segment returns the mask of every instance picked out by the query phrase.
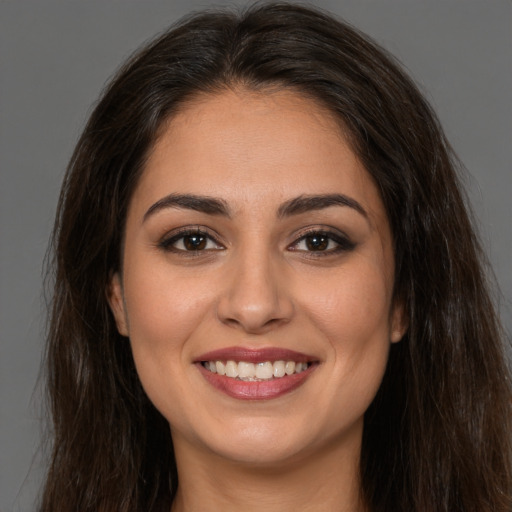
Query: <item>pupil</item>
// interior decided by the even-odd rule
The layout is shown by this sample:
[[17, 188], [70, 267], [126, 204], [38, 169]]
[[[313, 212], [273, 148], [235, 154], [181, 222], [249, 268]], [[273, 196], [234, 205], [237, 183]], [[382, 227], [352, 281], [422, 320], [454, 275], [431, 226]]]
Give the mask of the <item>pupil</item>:
[[323, 236], [319, 235], [313, 235], [306, 238], [306, 245], [309, 250], [314, 251], [322, 251], [327, 249], [329, 240], [328, 237]]
[[206, 244], [206, 238], [202, 235], [196, 234], [198, 235], [188, 235], [184, 237], [184, 245], [187, 250], [201, 250], [205, 248]]

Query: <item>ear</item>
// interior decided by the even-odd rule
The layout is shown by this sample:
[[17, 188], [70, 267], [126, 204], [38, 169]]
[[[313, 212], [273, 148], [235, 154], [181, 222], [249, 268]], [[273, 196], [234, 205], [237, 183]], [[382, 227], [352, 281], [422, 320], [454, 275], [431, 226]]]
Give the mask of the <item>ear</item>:
[[403, 300], [396, 299], [393, 307], [391, 319], [391, 325], [390, 340], [392, 343], [396, 343], [400, 341], [407, 331], [409, 324], [409, 320]]
[[114, 316], [119, 333], [123, 336], [128, 336], [129, 334], [127, 318], [121, 281], [119, 273], [115, 272], [110, 279], [107, 291], [107, 299], [111, 310]]

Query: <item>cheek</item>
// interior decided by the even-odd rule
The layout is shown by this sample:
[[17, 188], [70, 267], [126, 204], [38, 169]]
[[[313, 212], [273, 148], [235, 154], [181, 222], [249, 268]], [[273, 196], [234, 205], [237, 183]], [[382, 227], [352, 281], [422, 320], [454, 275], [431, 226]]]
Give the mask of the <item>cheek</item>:
[[335, 276], [329, 276], [321, 286], [320, 283], [305, 296], [303, 301], [315, 323], [335, 345], [339, 342], [354, 344], [362, 348], [364, 344], [382, 336], [388, 341], [389, 329], [389, 315], [391, 304], [391, 298], [390, 287], [386, 278], [379, 270], [373, 267], [368, 267], [357, 271], [348, 268], [341, 271]]
[[[155, 406], [163, 412], [168, 405], [170, 396], [179, 396], [184, 380], [184, 372], [191, 365], [187, 364], [190, 354], [187, 342], [198, 330], [206, 316], [210, 314], [212, 298], [208, 291], [211, 287], [198, 286], [200, 279], [184, 279], [177, 275], [171, 275], [168, 271], [155, 269], [155, 265], [146, 265], [138, 266], [132, 265], [124, 283], [130, 342], [135, 363], [139, 377], [146, 392]], [[147, 268], [154, 268], [150, 273]]]
[[389, 281], [379, 267], [371, 265], [344, 271], [335, 278], [325, 282], [323, 287], [316, 288], [316, 293], [310, 295], [306, 308], [314, 325], [327, 341], [332, 357], [328, 360], [332, 362], [331, 374], [332, 382], [326, 400], [339, 405], [345, 415], [350, 409], [355, 417], [363, 414], [373, 399], [380, 385], [387, 363], [390, 344], [390, 333], [389, 316], [391, 297]]
[[207, 312], [212, 299], [210, 290], [212, 286], [205, 286], [204, 280], [199, 276], [191, 277], [189, 273], [185, 279], [179, 272], [170, 272], [166, 265], [149, 262], [131, 266], [129, 277], [125, 282], [125, 293], [130, 332], [130, 337], [138, 343], [149, 345], [151, 349], [155, 349], [158, 344], [163, 343], [167, 349], [177, 347], [183, 344]]

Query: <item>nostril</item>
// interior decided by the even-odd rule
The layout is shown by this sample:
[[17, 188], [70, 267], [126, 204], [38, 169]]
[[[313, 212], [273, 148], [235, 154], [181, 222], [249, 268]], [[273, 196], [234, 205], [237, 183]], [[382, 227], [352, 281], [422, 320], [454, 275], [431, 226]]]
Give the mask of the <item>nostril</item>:
[[266, 332], [288, 323], [293, 315], [293, 309], [290, 304], [285, 306], [283, 299], [276, 301], [270, 301], [258, 307], [253, 304], [250, 306], [246, 305], [245, 307], [239, 302], [232, 303], [227, 301], [219, 306], [218, 311], [218, 317], [221, 322], [231, 327], [241, 329], [248, 333], [253, 333]]
[[272, 318], [265, 321], [254, 321], [254, 319], [242, 318], [237, 319], [233, 318], [224, 318], [220, 320], [225, 324], [233, 328], [237, 328], [242, 329], [246, 332], [250, 334], [264, 332], [271, 330], [285, 324], [289, 322], [289, 319], [285, 318]]
[[237, 264], [232, 267], [230, 275], [224, 289], [219, 291], [219, 301], [217, 305], [217, 315], [220, 321], [227, 325], [252, 333], [264, 332], [289, 322], [293, 315], [294, 308], [288, 288], [283, 280], [282, 272], [268, 256], [268, 251], [264, 254], [257, 251], [251, 251], [247, 258], [242, 254]]

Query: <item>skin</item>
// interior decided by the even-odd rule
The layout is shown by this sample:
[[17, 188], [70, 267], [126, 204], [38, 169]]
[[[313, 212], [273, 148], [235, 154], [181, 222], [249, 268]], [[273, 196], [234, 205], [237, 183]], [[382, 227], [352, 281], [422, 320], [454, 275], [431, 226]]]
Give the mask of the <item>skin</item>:
[[[108, 297], [121, 334], [129, 337], [141, 382], [150, 399], [169, 422], [174, 443], [180, 483], [173, 511], [193, 510], [360, 511], [358, 469], [364, 413], [375, 395], [385, 370], [390, 344], [400, 340], [406, 328], [402, 307], [393, 303], [394, 262], [389, 224], [376, 187], [343, 136], [339, 124], [321, 106], [290, 91], [259, 93], [232, 89], [219, 94], [202, 96], [187, 105], [161, 130], [130, 204], [127, 218], [122, 274], [113, 276]], [[319, 363], [301, 387], [272, 400], [243, 401], [223, 394], [209, 384], [193, 362], [204, 352], [233, 346], [287, 348], [313, 356]], [[300, 196], [340, 193], [360, 204], [364, 213], [351, 206], [335, 205], [283, 216], [278, 213], [284, 203]], [[221, 200], [229, 210], [229, 216], [173, 206], [149, 209], [170, 193], [206, 196]], [[183, 227], [198, 229], [211, 237], [203, 250], [187, 251], [176, 233]], [[309, 228], [348, 239], [350, 243], [328, 240], [325, 249], [312, 251], [304, 236]]]

